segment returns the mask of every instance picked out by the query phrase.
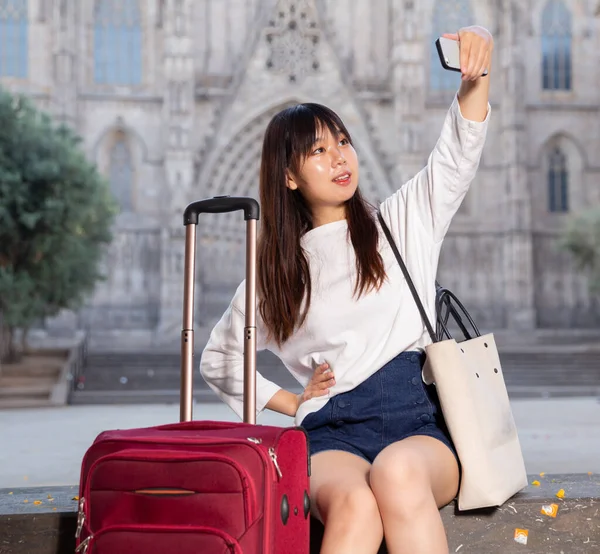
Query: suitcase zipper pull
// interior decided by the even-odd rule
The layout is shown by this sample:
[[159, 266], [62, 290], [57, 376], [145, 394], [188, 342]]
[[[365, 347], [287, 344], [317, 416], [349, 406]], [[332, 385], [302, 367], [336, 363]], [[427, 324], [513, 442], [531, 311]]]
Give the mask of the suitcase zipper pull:
[[80, 537], [85, 520], [84, 506], [85, 502], [85, 498], [83, 496], [80, 500], [77, 518], [77, 525], [76, 529], [75, 538], [79, 538]]
[[272, 460], [279, 478], [283, 477], [280, 467], [278, 463], [277, 455], [274, 448], [270, 447], [268, 452]]
[[89, 544], [93, 537], [94, 536], [90, 535], [83, 541], [80, 544], [75, 550], [75, 554], [81, 552], [81, 554], [86, 554], [87, 550], [88, 550]]

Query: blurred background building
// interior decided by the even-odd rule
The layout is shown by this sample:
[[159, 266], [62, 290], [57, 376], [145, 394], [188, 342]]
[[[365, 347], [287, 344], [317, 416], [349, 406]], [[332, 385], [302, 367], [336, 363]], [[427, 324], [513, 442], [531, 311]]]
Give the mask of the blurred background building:
[[[352, 133], [362, 165], [360, 185], [372, 201], [382, 200], [423, 167], [438, 137], [445, 114], [460, 83], [459, 75], [442, 70], [433, 43], [440, 34], [474, 23], [489, 27], [496, 40], [491, 103], [493, 112], [487, 144], [475, 183], [451, 228], [443, 248], [439, 280], [459, 295], [483, 327], [523, 336], [541, 331], [575, 335], [600, 325], [600, 306], [590, 295], [586, 278], [575, 270], [569, 255], [558, 248], [557, 238], [568, 214], [600, 201], [600, 95], [599, 35], [594, 2], [585, 0], [55, 0], [0, 0], [0, 86], [32, 97], [37, 105], [74, 128], [82, 136], [85, 150], [105, 174], [120, 205], [113, 243], [105, 261], [106, 279], [81, 313], [62, 316], [48, 326], [87, 326], [93, 337], [149, 344], [177, 342], [181, 324], [183, 253], [182, 211], [189, 201], [218, 194], [258, 196], [258, 173], [262, 135], [271, 115], [290, 104], [307, 101], [322, 102], [340, 113]], [[221, 315], [244, 274], [244, 225], [239, 214], [206, 218], [199, 227], [197, 323], [207, 328]]]

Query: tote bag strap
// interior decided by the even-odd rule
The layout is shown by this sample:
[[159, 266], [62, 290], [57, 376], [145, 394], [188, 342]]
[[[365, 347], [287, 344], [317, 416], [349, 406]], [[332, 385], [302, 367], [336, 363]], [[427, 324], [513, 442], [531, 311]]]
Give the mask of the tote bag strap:
[[392, 249], [408, 285], [419, 311], [423, 321], [432, 340], [433, 343], [438, 342], [435, 333], [426, 313], [425, 309], [416, 289], [406, 266], [401, 256], [389, 229], [384, 220], [380, 211], [378, 209], [378, 218], [383, 231]]

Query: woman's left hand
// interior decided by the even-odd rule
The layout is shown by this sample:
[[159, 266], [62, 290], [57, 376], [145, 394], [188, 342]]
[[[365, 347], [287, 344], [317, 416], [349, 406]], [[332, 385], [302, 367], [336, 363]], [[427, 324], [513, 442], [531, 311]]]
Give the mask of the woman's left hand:
[[491, 62], [494, 43], [493, 37], [489, 31], [483, 27], [479, 26], [469, 26], [459, 30], [457, 34], [443, 34], [445, 38], [459, 41], [460, 51], [460, 59], [462, 79], [465, 81], [474, 81], [480, 78], [486, 70], [490, 73], [491, 67]]

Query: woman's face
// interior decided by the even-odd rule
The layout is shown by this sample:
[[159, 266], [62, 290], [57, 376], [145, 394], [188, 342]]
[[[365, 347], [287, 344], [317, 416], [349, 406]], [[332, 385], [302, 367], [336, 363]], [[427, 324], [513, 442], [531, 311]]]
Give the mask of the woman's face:
[[290, 175], [288, 182], [288, 187], [293, 190], [299, 190], [311, 208], [315, 226], [342, 218], [345, 214], [345, 204], [354, 194], [357, 188], [359, 175], [358, 161], [356, 152], [344, 134], [333, 135], [327, 126], [321, 126], [319, 137], [304, 160], [298, 175]]

